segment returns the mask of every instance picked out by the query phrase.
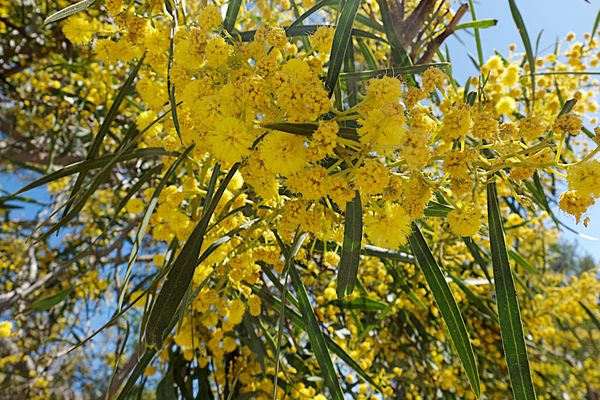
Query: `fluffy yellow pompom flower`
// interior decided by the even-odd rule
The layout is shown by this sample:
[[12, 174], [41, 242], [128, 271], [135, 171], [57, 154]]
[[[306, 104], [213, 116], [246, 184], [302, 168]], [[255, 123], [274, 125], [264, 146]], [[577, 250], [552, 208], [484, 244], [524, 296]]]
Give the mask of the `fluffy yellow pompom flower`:
[[386, 76], [379, 79], [372, 79], [368, 81], [367, 93], [363, 104], [372, 109], [381, 107], [387, 103], [396, 104], [398, 103], [402, 92], [402, 88], [399, 79]]
[[207, 43], [205, 50], [205, 56], [209, 66], [215, 67], [219, 67], [226, 64], [229, 57], [232, 51], [232, 47], [226, 43], [224, 39], [220, 37], [211, 38]]
[[471, 127], [471, 107], [467, 104], [458, 104], [449, 110], [444, 116], [443, 122], [439, 133], [441, 138], [446, 141], [451, 141], [459, 138], [467, 134]]
[[510, 64], [505, 70], [502, 76], [502, 84], [506, 87], [511, 87], [515, 85], [518, 81], [519, 73], [519, 66], [516, 64]]
[[241, 171], [244, 181], [250, 185], [256, 194], [264, 199], [269, 199], [274, 197], [278, 194], [279, 184], [276, 176], [265, 168], [264, 161], [260, 158], [258, 153], [254, 152], [249, 157], [245, 165]]
[[596, 160], [590, 160], [573, 166], [568, 169], [568, 174], [567, 178], [570, 188], [575, 190], [583, 196], [589, 196], [600, 197], [600, 161]]
[[242, 322], [242, 318], [246, 310], [245, 304], [239, 299], [235, 299], [230, 302], [229, 307], [228, 321], [232, 326], [237, 325]]
[[0, 337], [7, 337], [11, 336], [12, 328], [12, 322], [8, 321], [4, 321], [0, 322]]
[[261, 305], [262, 303], [260, 298], [256, 295], [251, 295], [248, 299], [248, 305], [250, 314], [255, 317], [259, 315], [261, 311]]
[[526, 139], [531, 140], [536, 140], [546, 131], [547, 127], [543, 119], [536, 115], [529, 115], [519, 121], [519, 131], [521, 135]]
[[140, 212], [144, 210], [144, 203], [142, 199], [138, 198], [132, 198], [127, 202], [126, 206], [126, 210], [131, 213], [135, 214], [139, 214]]
[[444, 86], [447, 80], [447, 75], [437, 68], [431, 67], [424, 72], [422, 76], [422, 81], [423, 91], [427, 93], [433, 92], [437, 88], [444, 94]]
[[92, 40], [92, 36], [97, 30], [98, 24], [96, 20], [90, 20], [86, 15], [79, 13], [68, 18], [63, 26], [62, 30], [69, 41], [75, 45], [84, 45], [88, 43]]
[[269, 30], [266, 38], [269, 45], [281, 49], [285, 47], [287, 43], [287, 37], [284, 29], [280, 27], [274, 27]]
[[406, 120], [402, 106], [398, 104], [386, 103], [381, 107], [370, 109], [364, 114], [364, 118], [357, 120], [361, 126], [357, 129], [361, 143], [371, 145], [376, 150], [389, 153], [401, 147], [404, 138], [406, 134]]
[[561, 135], [567, 133], [573, 135], [577, 135], [580, 131], [582, 127], [582, 121], [580, 117], [576, 115], [571, 113], [567, 113], [557, 117], [552, 127], [554, 132]]
[[207, 141], [213, 154], [219, 161], [231, 163], [237, 162], [246, 157], [250, 154], [250, 147], [252, 146], [255, 136], [252, 131], [243, 122], [236, 118], [232, 117], [225, 117], [216, 121], [214, 129], [207, 135]]
[[411, 220], [403, 207], [395, 203], [386, 203], [383, 208], [371, 213], [367, 213], [364, 218], [365, 228], [365, 232], [370, 241], [375, 245], [381, 247], [394, 250], [407, 243], [407, 238], [411, 231], [410, 224]]
[[311, 161], [315, 162], [323, 158], [328, 155], [332, 155], [337, 142], [337, 134], [339, 130], [339, 125], [334, 121], [320, 121], [317, 130], [313, 133], [312, 138], [308, 145], [308, 155]]
[[222, 16], [220, 11], [218, 7], [213, 4], [210, 4], [205, 7], [201, 9], [198, 15], [198, 19], [200, 23], [201, 28], [206, 32], [210, 31], [218, 26], [222, 23]]
[[105, 4], [104, 4], [107, 10], [111, 15], [115, 16], [119, 14], [122, 11], [123, 7], [123, 0], [105, 0]]
[[471, 236], [477, 233], [481, 224], [481, 209], [473, 203], [467, 203], [462, 209], [451, 211], [448, 215], [448, 222], [453, 233], [459, 236]]
[[495, 107], [497, 112], [501, 114], [508, 115], [512, 113], [515, 109], [516, 108], [516, 104], [515, 100], [511, 97], [502, 97], [497, 103]]
[[356, 174], [354, 176], [354, 182], [363, 195], [373, 195], [382, 193], [388, 184], [390, 177], [390, 172], [383, 164], [376, 160], [369, 159], [360, 167], [356, 170]]
[[493, 116], [490, 112], [477, 112], [474, 118], [472, 130], [472, 135], [476, 138], [481, 139], [490, 140], [498, 134], [499, 128], [499, 123]]
[[296, 173], [289, 176], [287, 182], [288, 189], [292, 192], [301, 194], [304, 199], [311, 200], [317, 200], [326, 195], [331, 184], [331, 180], [325, 168], [319, 165], [312, 168], [306, 168]]
[[559, 205], [561, 209], [571, 215], [575, 216], [577, 224], [579, 223], [582, 215], [587, 211], [587, 209], [595, 203], [594, 199], [590, 196], [583, 196], [575, 190], [571, 190], [561, 194], [559, 200]]
[[336, 29], [330, 27], [324, 26], [320, 26], [312, 36], [310, 36], [310, 41], [312, 46], [316, 51], [328, 54], [330, 52], [333, 41], [333, 37]]
[[329, 107], [329, 102], [328, 93], [319, 79], [317, 74], [306, 61], [299, 59], [290, 59], [282, 68], [278, 76], [280, 84], [275, 93], [278, 106], [286, 113], [287, 117], [290, 122], [305, 122], [312, 121], [328, 111]]
[[297, 135], [276, 131], [272, 131], [263, 140], [260, 146], [259, 154], [264, 162], [267, 169], [273, 172], [286, 176], [299, 171], [308, 163], [307, 150], [305, 146], [303, 137]]

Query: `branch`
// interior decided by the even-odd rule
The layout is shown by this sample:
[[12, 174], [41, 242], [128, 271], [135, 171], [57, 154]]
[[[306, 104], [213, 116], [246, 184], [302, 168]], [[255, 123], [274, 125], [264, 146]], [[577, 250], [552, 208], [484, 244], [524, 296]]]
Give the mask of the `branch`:
[[435, 54], [435, 53], [441, 45], [448, 37], [454, 33], [454, 31], [460, 20], [468, 10], [468, 4], [462, 4], [456, 12], [450, 23], [446, 27], [444, 31], [439, 35], [434, 38], [428, 45], [427, 49], [423, 55], [419, 60], [417, 64], [424, 64], [429, 63]]

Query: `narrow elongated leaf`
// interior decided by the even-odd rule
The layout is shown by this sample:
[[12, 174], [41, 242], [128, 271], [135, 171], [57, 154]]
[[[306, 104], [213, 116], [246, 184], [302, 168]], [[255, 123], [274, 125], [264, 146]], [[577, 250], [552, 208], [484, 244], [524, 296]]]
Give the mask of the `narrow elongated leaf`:
[[134, 388], [137, 380], [142, 374], [150, 363], [154, 357], [157, 351], [151, 348], [147, 348], [142, 355], [138, 361], [136, 365], [126, 381], [125, 385], [119, 394], [116, 400], [122, 400], [127, 399], [129, 395]]
[[363, 39], [357, 39], [358, 45], [368, 67], [373, 70], [377, 69], [377, 63], [373, 54], [371, 50], [368, 46]]
[[[113, 158], [113, 154], [109, 154], [107, 155], [98, 157], [93, 159], [77, 162], [45, 176], [25, 186], [14, 194], [18, 194], [23, 193], [64, 177], [102, 167]], [[147, 157], [169, 155], [171, 153], [161, 148], [146, 148], [144, 149], [137, 149], [124, 153], [117, 158], [117, 162]]]
[[412, 264], [416, 263], [415, 259], [412, 255], [402, 252], [386, 249], [371, 245], [364, 245], [366, 246], [362, 249], [362, 253], [367, 255], [385, 259], [390, 259]]
[[[404, 66], [409, 66], [413, 64], [410, 57], [402, 45], [395, 30], [395, 26], [394, 19], [391, 14], [387, 0], [377, 0], [380, 10], [382, 18], [384, 30], [385, 30], [386, 36], [391, 47], [392, 59], [395, 65]], [[414, 77], [410, 76], [410, 79], [414, 81]]]
[[479, 29], [483, 29], [491, 27], [496, 26], [498, 22], [498, 20], [494, 19], [486, 19], [484, 20], [479, 20], [471, 21], [466, 23], [460, 24], [456, 26], [455, 31], [463, 29], [470, 29], [474, 28]]
[[155, 175], [159, 174], [164, 165], [161, 163], [156, 166], [150, 169], [143, 174], [134, 185], [130, 188], [126, 194], [119, 202], [115, 208], [112, 216], [110, 220], [105, 226], [111, 226], [120, 214], [121, 210], [125, 208], [128, 202], [134, 195], [138, 193], [142, 186], [147, 182], [154, 178]]
[[536, 67], [535, 60], [535, 56], [532, 48], [530, 39], [523, 19], [521, 14], [518, 8], [515, 0], [508, 0], [512, 16], [520, 35], [524, 45], [528, 61], [530, 68], [531, 86], [532, 90], [531, 97], [531, 103], [533, 104], [535, 100], [535, 73]]
[[325, 386], [329, 389], [330, 398], [336, 400], [343, 400], [344, 398], [333, 363], [322, 332], [309, 299], [308, 295], [294, 264], [292, 263], [289, 270], [292, 281], [297, 293], [303, 320], [304, 320], [310, 343], [318, 363], [325, 382]]
[[342, 66], [348, 45], [352, 45], [352, 28], [361, 0], [347, 0], [342, 8], [334, 35], [325, 84], [329, 91], [331, 97], [335, 88]]
[[[163, 189], [166, 185], [181, 163], [186, 159], [187, 155], [192, 149], [193, 146], [189, 146], [168, 169], [160, 181], [153, 193], [148, 205], [145, 210], [139, 226], [135, 234], [135, 238], [133, 243], [125, 273], [123, 280], [123, 287], [127, 288], [131, 275], [132, 269], [136, 260], [152, 215], [158, 204], [158, 199]], [[118, 300], [118, 310], [121, 310], [127, 290], [122, 290]]]
[[567, 114], [567, 113], [571, 112], [577, 101], [576, 99], [568, 99], [564, 104], [559, 113], [559, 115]]
[[425, 72], [424, 71], [431, 67], [448, 68], [451, 64], [444, 62], [446, 63], [435, 63], [407, 66], [394, 66], [390, 68], [355, 72], [340, 73], [340, 80], [349, 81], [366, 80], [379, 77], [388, 76], [394, 77], [402, 75]]
[[[590, 32], [597, 32], [598, 27], [600, 24], [600, 10], [599, 10], [596, 15], [596, 17], [594, 21], [593, 27]], [[592, 34], [589, 39], [588, 46], [591, 46], [595, 36], [596, 35]]]
[[454, 210], [452, 206], [434, 201], [430, 201], [427, 206], [425, 210], [425, 215], [429, 217], [447, 217], [448, 213]]
[[372, 312], [376, 311], [380, 311], [385, 309], [389, 306], [384, 303], [365, 297], [360, 297], [354, 299], [350, 301], [338, 300], [331, 301], [329, 304], [345, 309], [352, 310], [360, 310]]
[[169, 369], [163, 378], [158, 384], [156, 388], [156, 400], [174, 400], [178, 399], [177, 393], [174, 382], [173, 373], [171, 369]]
[[[311, 136], [314, 131], [319, 127], [315, 124], [287, 123], [269, 123], [267, 124], [263, 124], [262, 126], [268, 129], [276, 130], [289, 133], [306, 136]], [[359, 142], [358, 135], [356, 129], [342, 126], [339, 129], [338, 135], [343, 138]]]
[[233, 31], [239, 12], [241, 6], [242, 0], [231, 0], [228, 5], [226, 15], [223, 24], [224, 28], [230, 33]]
[[[373, 386], [381, 390], [374, 380], [364, 371], [359, 364], [328, 335], [324, 334], [325, 341], [330, 351], [339, 357], [353, 370], [367, 382]], [[281, 304], [280, 300], [275, 297], [271, 294], [257, 287], [253, 287], [254, 292], [267, 304], [272, 307], [276, 311], [280, 311]], [[306, 324], [302, 316], [290, 307], [286, 305], [286, 314], [295, 325], [307, 332]], [[292, 299], [297, 302], [296, 298]]]
[[171, 323], [172, 316], [176, 313], [191, 282], [197, 264], [205, 233], [212, 215], [227, 186], [239, 167], [239, 163], [235, 163], [231, 168], [211, 200], [211, 202], [175, 260], [173, 266], [169, 272], [152, 308], [146, 330], [146, 340], [149, 347], [160, 349], [164, 340], [172, 328]]
[[508, 249], [508, 253], [510, 257], [511, 258], [518, 264], [522, 266], [528, 273], [533, 274], [537, 274], [538, 272], [535, 268], [530, 265], [518, 252], [517, 250], [512, 249]]
[[85, 10], [94, 4], [97, 0], [83, 0], [79, 2], [71, 5], [51, 15], [44, 20], [43, 24], [45, 25], [68, 17], [74, 14]]
[[344, 234], [344, 238], [339, 266], [336, 291], [339, 298], [343, 298], [349, 295], [353, 292], [357, 275], [359, 262], [363, 227], [362, 216], [362, 206], [359, 192], [357, 190], [354, 199], [346, 204]]
[[468, 377], [472, 389], [476, 396], [480, 397], [480, 384], [477, 366], [474, 353], [469, 338], [465, 324], [459, 309], [446, 280], [417, 225], [413, 223], [413, 231], [409, 238], [409, 243], [428, 284], [433, 294], [442, 316], [448, 328], [452, 342], [458, 354], [464, 369]]
[[492, 318], [495, 322], [499, 322], [498, 321], [497, 313], [493, 310], [486, 304], [483, 301], [479, 296], [475, 294], [463, 280], [451, 274], [450, 276], [452, 280], [463, 292], [472, 304], [485, 314]]
[[31, 305], [31, 309], [37, 311], [46, 311], [50, 309], [62, 301], [69, 296], [69, 294], [73, 291], [73, 287], [68, 287], [52, 295], [37, 300]]
[[495, 181], [487, 184], [488, 214], [492, 259], [502, 341], [511, 381], [514, 395], [516, 400], [531, 400], [536, 398], [531, 377], [517, 295], [510, 267], [505, 241]]
[[593, 322], [596, 327], [596, 329], [600, 330], [600, 320], [596, 316], [593, 311], [588, 308], [583, 302], [579, 301], [579, 303], [584, 310], [588, 315]]
[[293, 22], [289, 25], [288, 29], [293, 27], [300, 26], [304, 20], [305, 20], [313, 14], [318, 11], [326, 5], [327, 5], [338, 1], [334, 0], [321, 0], [316, 3], [301, 15]]

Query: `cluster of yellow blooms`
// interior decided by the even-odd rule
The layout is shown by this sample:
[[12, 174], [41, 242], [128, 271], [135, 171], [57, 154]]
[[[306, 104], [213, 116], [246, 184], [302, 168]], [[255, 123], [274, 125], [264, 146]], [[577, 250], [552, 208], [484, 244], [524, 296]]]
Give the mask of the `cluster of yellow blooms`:
[[[534, 182], [547, 183], [560, 176], [566, 180], [559, 204], [562, 210], [587, 224], [586, 213], [600, 195], [600, 161], [595, 160], [600, 131], [590, 132], [583, 126], [599, 122], [581, 117], [598, 111], [595, 95], [600, 85], [584, 72], [600, 60], [597, 39], [588, 37], [585, 43], [567, 41], [568, 50], [536, 59], [535, 95], [522, 53], [491, 57], [481, 68], [481, 76], [469, 81], [478, 91], [476, 99], [457, 86], [444, 68], [428, 67], [417, 80], [385, 75], [355, 85], [361, 90], [356, 105], [345, 99], [335, 107], [323, 82], [335, 28], [321, 26], [306, 38], [311, 47], [301, 47], [279, 26], [291, 13], [276, 14], [272, 9], [290, 10], [286, 1], [254, 3], [264, 17], [262, 27], [249, 15], [243, 15], [240, 27], [253, 30], [237, 36], [224, 29], [221, 8], [215, 4], [182, 6], [168, 12], [161, 1], [146, 1], [142, 6], [119, 0], [105, 0], [103, 12], [77, 13], [62, 22], [62, 31], [71, 44], [91, 49], [95, 60], [87, 77], [62, 69], [25, 70], [13, 78], [17, 83], [35, 80], [41, 93], [53, 89], [82, 93], [88, 103], [96, 107], [114, 101], [113, 78], [125, 73], [129, 62], [142, 62], [131, 103], [122, 109], [142, 133], [138, 148], [162, 148], [171, 153], [163, 159], [165, 172], [186, 149], [191, 149], [178, 172], [160, 192], [149, 225], [152, 238], [163, 246], [185, 242], [202, 216], [206, 196], [225, 179], [219, 172], [239, 167], [219, 201], [200, 250], [207, 256], [196, 269], [190, 289], [195, 294], [169, 342], [176, 344], [184, 360], [202, 370], [210, 369], [219, 392], [237, 384], [239, 393], [258, 399], [272, 399], [275, 373], [287, 389], [277, 391], [278, 398], [325, 399], [323, 384], [303, 379], [319, 368], [296, 328], [288, 327], [291, 337], [283, 339], [281, 369], [264, 362], [279, 355], [270, 333], [256, 320], [279, 315], [277, 309], [265, 307], [270, 295], [261, 289], [277, 286], [286, 266], [277, 239], [289, 244], [302, 232], [311, 234], [294, 259], [304, 266], [301, 279], [314, 295], [317, 317], [336, 343], [358, 362], [380, 388], [349, 371], [345, 378], [346, 391], [356, 392], [356, 399], [438, 396], [437, 389], [459, 398], [475, 398], [450, 346], [436, 304], [414, 262], [393, 262], [372, 256], [361, 256], [358, 289], [344, 300], [336, 298], [335, 279], [344, 232], [342, 209], [358, 195], [363, 209], [364, 243], [392, 251], [404, 250], [414, 222], [425, 219], [427, 234], [444, 271], [461, 279], [485, 279], [488, 272], [475, 262], [465, 243], [471, 242], [488, 249], [484, 183], [498, 178], [500, 195], [516, 200], [505, 205], [507, 246], [520, 252], [523, 265], [545, 265], [544, 247], [556, 241], [547, 226], [551, 211], [525, 190]], [[558, 274], [548, 273], [526, 277], [533, 288], [519, 287], [525, 329], [534, 344], [529, 348], [534, 380], [542, 400], [566, 393], [574, 398], [586, 390], [581, 381], [600, 388], [600, 374], [594, 371], [592, 358], [566, 366], [550, 350], [585, 353], [582, 340], [599, 341], [599, 331], [584, 339], [590, 319], [580, 304], [596, 305], [600, 283], [591, 272], [565, 283]], [[508, 384], [497, 376], [504, 359], [489, 284], [453, 287], [479, 357], [483, 397], [491, 399], [507, 398]], [[111, 285], [98, 271], [89, 271], [77, 284], [75, 296], [96, 298]], [[90, 111], [63, 99], [55, 115], [40, 113], [39, 119], [18, 123], [53, 127], [62, 115], [80, 111], [83, 118], [94, 118]], [[120, 195], [110, 188], [99, 190], [84, 216], [109, 215]], [[127, 201], [126, 214], [139, 219], [156, 194], [154, 185]], [[247, 333], [260, 326], [270, 346], [256, 350]], [[170, 346], [163, 347], [159, 361], [145, 371], [149, 376], [175, 356]], [[129, 294], [141, 310], [147, 306], [144, 289]], [[167, 264], [164, 256], [157, 255], [151, 268], [160, 270]], [[23, 262], [0, 258], [0, 271]], [[10, 336], [12, 326], [0, 321], [0, 337]], [[120, 143], [106, 139], [104, 151], [116, 150]], [[85, 234], [94, 237], [103, 229], [91, 224]], [[564, 109], [564, 99], [578, 100], [571, 109]], [[51, 189], [59, 194], [67, 182], [62, 181]], [[117, 138], [125, 136], [119, 128], [110, 128]], [[213, 243], [228, 238], [214, 250]], [[481, 300], [475, 308], [472, 295]]]

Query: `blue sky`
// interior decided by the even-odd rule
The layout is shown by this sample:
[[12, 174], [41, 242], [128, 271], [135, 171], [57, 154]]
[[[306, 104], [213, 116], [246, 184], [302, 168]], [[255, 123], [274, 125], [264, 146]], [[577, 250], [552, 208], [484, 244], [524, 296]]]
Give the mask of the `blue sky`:
[[[577, 36], [577, 40], [583, 40], [583, 33], [590, 32], [599, 9], [597, 0], [590, 0], [590, 4], [583, 0], [526, 0], [517, 2], [533, 45], [540, 31], [543, 31], [540, 42], [540, 52], [544, 53], [543, 49], [551, 49], [557, 39], [562, 39], [570, 32], [574, 32]], [[507, 0], [488, 0], [474, 3], [477, 19], [498, 19], [498, 24], [494, 27], [480, 30], [484, 57], [484, 61], [496, 50], [507, 55], [509, 45], [513, 43], [517, 44], [519, 52], [523, 50], [522, 42], [511, 15]], [[575, 225], [574, 219], [557, 209], [555, 211], [559, 218], [585, 236], [575, 234], [565, 230], [562, 237], [569, 241], [577, 241], [580, 248], [593, 255], [596, 259], [600, 259], [600, 241], [584, 237], [600, 238], [600, 201], [592, 208], [589, 213], [591, 221], [587, 229], [582, 225]], [[475, 68], [468, 56], [469, 52], [477, 59], [474, 36], [463, 33], [459, 36], [463, 43], [452, 36], [447, 42], [453, 63], [453, 72], [462, 84], [469, 75], [476, 74]], [[470, 21], [470, 13], [466, 14], [462, 22]]]

